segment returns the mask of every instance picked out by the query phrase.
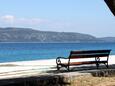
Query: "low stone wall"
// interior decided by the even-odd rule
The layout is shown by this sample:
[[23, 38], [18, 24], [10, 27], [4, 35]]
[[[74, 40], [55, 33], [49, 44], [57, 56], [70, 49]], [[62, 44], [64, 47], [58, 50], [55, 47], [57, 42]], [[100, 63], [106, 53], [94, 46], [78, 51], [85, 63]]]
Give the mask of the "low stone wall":
[[0, 86], [63, 86], [70, 85], [70, 81], [71, 82], [69, 78], [63, 76], [57, 75], [46, 75], [48, 76], [43, 76], [35, 77], [37, 76], [32, 77], [20, 78], [10, 79], [4, 80], [0, 80]]

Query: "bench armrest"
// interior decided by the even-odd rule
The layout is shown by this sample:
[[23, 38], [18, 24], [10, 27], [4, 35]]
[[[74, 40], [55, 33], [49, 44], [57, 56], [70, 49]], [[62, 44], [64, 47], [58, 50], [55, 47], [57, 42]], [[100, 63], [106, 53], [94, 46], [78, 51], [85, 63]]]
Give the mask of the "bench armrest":
[[61, 59], [67, 59], [69, 58], [61, 57], [57, 57], [56, 60], [56, 64], [61, 64]]
[[57, 57], [57, 59], [66, 59], [68, 58], [62, 57]]

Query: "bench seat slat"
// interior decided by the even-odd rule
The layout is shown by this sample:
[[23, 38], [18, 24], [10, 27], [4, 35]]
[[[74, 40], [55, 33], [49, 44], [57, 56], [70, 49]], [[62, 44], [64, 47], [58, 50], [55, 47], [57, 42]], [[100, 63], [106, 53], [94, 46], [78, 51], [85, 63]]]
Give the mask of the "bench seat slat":
[[103, 54], [105, 53], [101, 54], [74, 54], [69, 57], [69, 58], [73, 59], [78, 58], [86, 58], [99, 57], [106, 57], [110, 55], [108, 54]]
[[[87, 61], [83, 62], [70, 62], [70, 64], [68, 65], [72, 66], [76, 65], [89, 64], [95, 64], [98, 62], [96, 61]], [[98, 63], [107, 63], [107, 61], [99, 61]], [[68, 64], [69, 63], [64, 63], [61, 65], [63, 65], [67, 66]]]

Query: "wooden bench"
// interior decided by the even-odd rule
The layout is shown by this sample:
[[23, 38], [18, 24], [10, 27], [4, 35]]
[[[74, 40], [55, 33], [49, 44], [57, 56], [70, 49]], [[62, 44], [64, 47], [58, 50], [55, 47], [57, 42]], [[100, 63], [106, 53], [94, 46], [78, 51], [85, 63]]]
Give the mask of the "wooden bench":
[[[58, 57], [56, 58], [57, 70], [58, 70], [62, 67], [66, 67], [69, 72], [70, 68], [69, 70], [70, 66], [80, 65], [85, 64], [96, 64], [98, 70], [99, 64], [104, 63], [102, 64], [106, 64], [105, 65], [108, 69], [108, 63], [109, 55], [111, 50], [85, 50], [83, 51], [71, 51], [69, 57], [68, 58], [62, 57]], [[94, 58], [94, 60], [88, 61], [73, 62], [70, 61], [73, 59], [83, 59], [84, 58]], [[66, 62], [62, 62], [62, 59], [66, 59], [68, 61]], [[103, 57], [105, 57], [107, 58], [103, 60], [99, 60]]]

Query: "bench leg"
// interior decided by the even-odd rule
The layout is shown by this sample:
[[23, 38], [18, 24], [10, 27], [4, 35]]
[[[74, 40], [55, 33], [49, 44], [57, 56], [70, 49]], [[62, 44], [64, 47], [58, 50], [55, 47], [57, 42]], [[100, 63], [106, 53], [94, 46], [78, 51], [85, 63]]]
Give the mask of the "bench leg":
[[108, 63], [109, 62], [105, 63], [105, 65], [108, 69], [109, 68]]
[[60, 68], [58, 64], [57, 66], [57, 70], [60, 70]]
[[107, 63], [106, 67], [109, 68], [108, 64]]
[[99, 63], [96, 63], [97, 69], [99, 68]]
[[68, 65], [67, 68], [68, 72], [70, 69]]
[[99, 57], [95, 57], [95, 58], [97, 69], [99, 68], [99, 63], [97, 63], [101, 60], [100, 59]]

